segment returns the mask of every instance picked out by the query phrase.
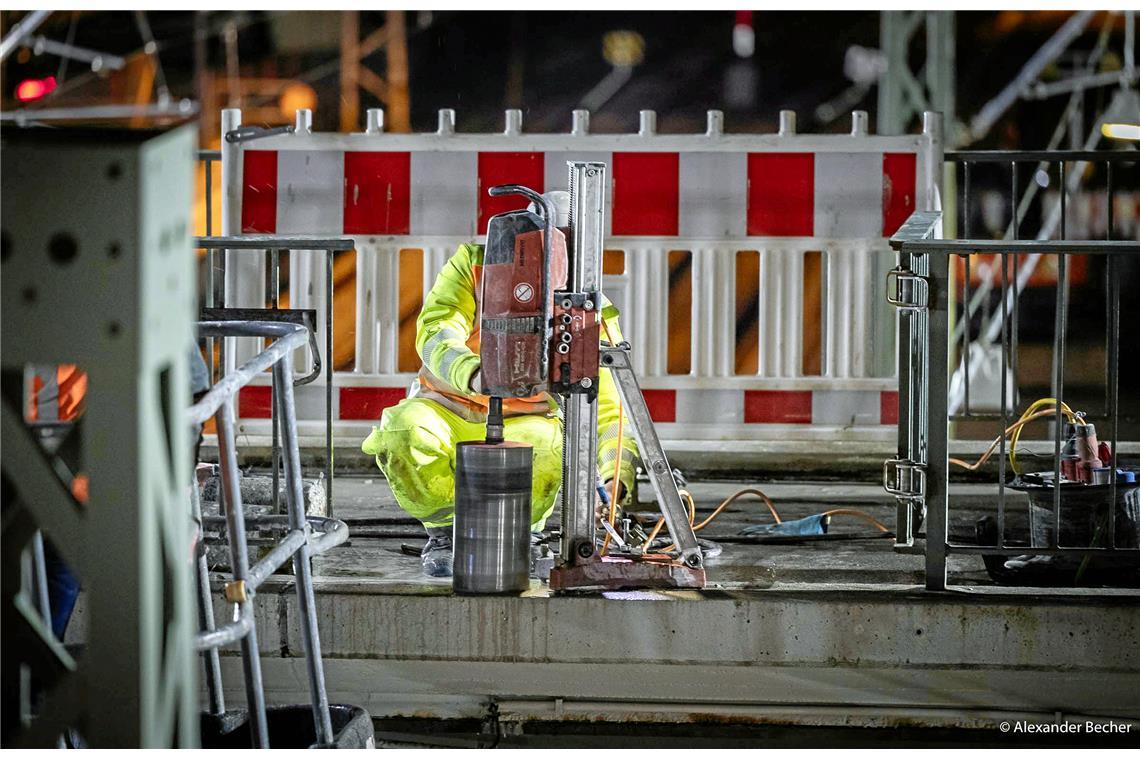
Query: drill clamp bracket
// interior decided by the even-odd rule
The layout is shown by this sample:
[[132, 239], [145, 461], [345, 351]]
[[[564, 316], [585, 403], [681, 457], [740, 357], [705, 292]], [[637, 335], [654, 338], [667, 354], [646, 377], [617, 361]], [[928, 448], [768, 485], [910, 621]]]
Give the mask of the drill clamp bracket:
[[584, 394], [592, 401], [597, 397], [599, 374], [598, 347], [600, 343], [600, 313], [601, 293], [594, 291], [581, 292], [567, 291], [555, 292], [550, 345], [550, 380], [551, 392], [561, 394]]

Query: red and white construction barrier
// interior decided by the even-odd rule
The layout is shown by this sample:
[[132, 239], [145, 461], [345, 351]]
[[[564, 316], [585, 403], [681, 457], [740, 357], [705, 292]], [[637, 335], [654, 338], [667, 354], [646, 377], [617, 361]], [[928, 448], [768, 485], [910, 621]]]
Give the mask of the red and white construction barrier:
[[[895, 259], [885, 241], [913, 211], [937, 208], [942, 159], [938, 117], [929, 113], [922, 135], [882, 136], [867, 134], [865, 114], [855, 113], [850, 135], [796, 135], [793, 114], [782, 113], [780, 134], [725, 134], [719, 112], [711, 112], [705, 134], [658, 135], [653, 112], [644, 112], [638, 134], [590, 135], [587, 114], [576, 111], [570, 134], [526, 134], [518, 112], [508, 111], [504, 133], [456, 134], [453, 111], [441, 111], [438, 131], [428, 134], [388, 134], [378, 130], [379, 116], [370, 112], [370, 131], [356, 134], [312, 134], [310, 114], [300, 112], [296, 132], [223, 145], [223, 234], [342, 235], [357, 239], [356, 368], [335, 375], [337, 424], [355, 434], [401, 397], [414, 374], [398, 367], [401, 250], [423, 251], [418, 276], [425, 293], [458, 243], [479, 241], [489, 217], [517, 206], [517, 199], [489, 197], [489, 186], [516, 182], [541, 190], [566, 188], [567, 160], [603, 160], [609, 169], [606, 248], [624, 251], [624, 270], [604, 276], [604, 290], [622, 311], [622, 321], [651, 410], [667, 436], [683, 438], [755, 438], [766, 430], [811, 430], [810, 438], [872, 434], [886, 437], [896, 418], [894, 316], [883, 300], [883, 278]], [[735, 373], [737, 256], [743, 250], [760, 255], [757, 370], [745, 375]], [[804, 259], [816, 250], [823, 258], [821, 375], [803, 375]], [[290, 260], [291, 305], [323, 311], [323, 255], [295, 253]], [[227, 275], [227, 306], [258, 306], [263, 300], [264, 260], [257, 256], [233, 259]], [[669, 308], [668, 253], [691, 252], [691, 311], [687, 316]], [[680, 376], [667, 373], [668, 331], [685, 318], [692, 327], [690, 371]], [[268, 414], [268, 391], [251, 386], [242, 397], [240, 414], [247, 422]], [[303, 397], [324, 389], [299, 388], [300, 417], [323, 415], [323, 403], [304, 404]], [[223, 112], [224, 132], [240, 125], [240, 111]]]

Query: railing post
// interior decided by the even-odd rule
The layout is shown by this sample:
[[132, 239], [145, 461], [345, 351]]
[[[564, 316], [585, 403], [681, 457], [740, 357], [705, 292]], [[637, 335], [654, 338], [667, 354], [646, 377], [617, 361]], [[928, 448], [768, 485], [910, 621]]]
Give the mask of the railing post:
[[941, 191], [944, 174], [944, 144], [942, 115], [936, 112], [928, 111], [923, 113], [923, 135], [927, 137], [931, 144], [925, 155], [925, 173], [926, 177], [924, 186], [930, 188], [934, 191], [928, 195], [921, 204], [916, 203], [916, 210], [931, 211], [941, 210]]
[[[243, 169], [243, 151], [240, 143], [227, 141], [226, 134], [241, 127], [241, 109], [224, 109], [221, 116], [222, 194], [221, 236], [241, 235], [241, 212]], [[215, 306], [233, 307], [253, 307], [262, 305], [265, 259], [264, 253], [244, 253], [228, 249], [223, 256], [224, 300]], [[236, 339], [228, 338], [222, 341], [222, 375], [228, 374], [242, 361], [256, 354], [260, 349], [259, 340], [250, 338]]]
[[333, 426], [334, 406], [333, 393], [335, 356], [334, 351], [334, 264], [335, 250], [326, 250], [325, 273], [325, 379], [326, 445], [326, 515], [331, 518], [334, 513], [333, 497], [334, 457]]
[[947, 413], [948, 392], [949, 288], [949, 255], [944, 253], [922, 254], [929, 259], [929, 298], [926, 363], [927, 387], [927, 420], [926, 537], [926, 589], [931, 590], [945, 590], [947, 581], [946, 566], [948, 529], [948, 484], [947, 479], [949, 422]]
[[[197, 525], [199, 533], [196, 549], [197, 590], [199, 626], [204, 632], [212, 632], [216, 629], [205, 544], [205, 527], [203, 522], [197, 478], [195, 474], [191, 488], [191, 502], [193, 518]], [[225, 713], [225, 703], [219, 653], [216, 648], [211, 648], [202, 653], [206, 671], [206, 682], [210, 714], [217, 716]]]
[[[239, 146], [228, 142], [225, 138], [227, 133], [241, 126], [241, 109], [222, 109], [220, 130], [221, 176], [221, 236], [231, 236], [240, 233], [240, 194], [242, 175]], [[211, 278], [215, 285], [211, 293], [210, 307], [226, 307], [230, 286], [227, 271], [230, 255], [228, 251], [211, 249], [209, 253], [212, 269]], [[231, 350], [235, 342], [220, 337], [218, 345], [219, 367], [216, 378], [224, 377], [229, 371]]]
[[[243, 505], [240, 486], [240, 476], [234, 444], [234, 420], [233, 397], [226, 399], [215, 415], [219, 453], [221, 485], [225, 493], [225, 513], [229, 543], [233, 591], [226, 594], [239, 608], [239, 615], [253, 619], [255, 613], [251, 589], [247, 589], [248, 561]], [[251, 740], [254, 748], [269, 748], [269, 740], [256, 625], [252, 625], [241, 641], [242, 659], [248, 706], [252, 723]]]
[[279, 415], [282, 421], [282, 437], [286, 486], [286, 503], [290, 530], [299, 530], [305, 533], [306, 539], [292, 556], [302, 637], [304, 643], [317, 745], [330, 745], [334, 739], [325, 684], [311, 568], [310, 528], [305, 516], [304, 499], [292, 380], [292, 353], [286, 353], [274, 366], [273, 371], [278, 389], [277, 400]]

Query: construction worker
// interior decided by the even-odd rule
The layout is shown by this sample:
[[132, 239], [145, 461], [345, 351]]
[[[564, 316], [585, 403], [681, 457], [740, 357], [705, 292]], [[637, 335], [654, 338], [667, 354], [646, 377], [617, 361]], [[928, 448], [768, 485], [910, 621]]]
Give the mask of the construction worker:
[[[362, 451], [374, 456], [401, 508], [424, 524], [429, 538], [421, 554], [423, 570], [427, 576], [446, 577], [452, 575], [452, 529], [455, 507], [455, 455], [458, 442], [484, 439], [488, 398], [479, 392], [480, 340], [478, 316], [484, 246], [464, 243], [442, 269], [425, 301], [417, 321], [416, 349], [424, 363], [406, 399], [382, 412], [379, 424], [362, 444]], [[504, 399], [505, 439], [533, 446], [532, 532], [541, 531], [552, 510], [561, 485], [562, 427], [558, 405], [551, 395], [544, 393], [531, 398]], [[621, 410], [617, 389], [608, 369], [601, 369], [599, 386], [597, 465], [609, 494], [616, 477], [619, 504], [632, 490], [637, 449], [625, 423], [620, 456], [617, 450]], [[603, 298], [604, 338], [615, 344], [622, 340], [616, 307]], [[545, 193], [558, 210], [557, 227], [568, 228], [569, 194], [561, 190]]]

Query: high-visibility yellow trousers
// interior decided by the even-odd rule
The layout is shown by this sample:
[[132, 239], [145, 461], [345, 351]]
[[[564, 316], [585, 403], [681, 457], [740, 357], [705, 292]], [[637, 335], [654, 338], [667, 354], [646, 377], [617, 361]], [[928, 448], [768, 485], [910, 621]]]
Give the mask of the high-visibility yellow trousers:
[[[431, 399], [412, 397], [384, 410], [379, 424], [362, 444], [362, 452], [374, 456], [401, 508], [428, 527], [450, 527], [454, 520], [456, 449], [459, 442], [485, 439], [485, 423], [469, 422]], [[504, 439], [528, 444], [533, 447], [532, 530], [540, 530], [552, 512], [561, 482], [562, 436], [560, 419], [538, 415], [508, 416], [504, 424]]]

